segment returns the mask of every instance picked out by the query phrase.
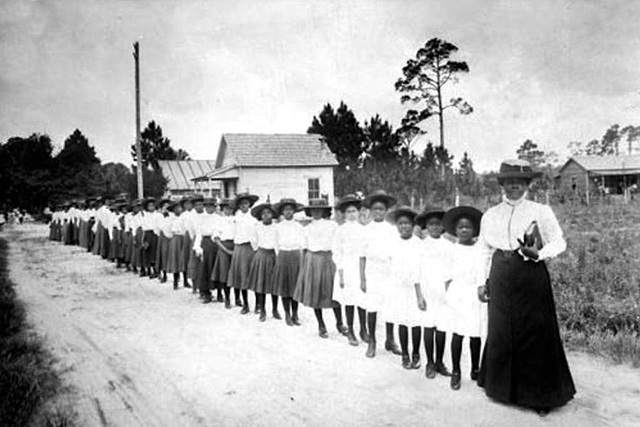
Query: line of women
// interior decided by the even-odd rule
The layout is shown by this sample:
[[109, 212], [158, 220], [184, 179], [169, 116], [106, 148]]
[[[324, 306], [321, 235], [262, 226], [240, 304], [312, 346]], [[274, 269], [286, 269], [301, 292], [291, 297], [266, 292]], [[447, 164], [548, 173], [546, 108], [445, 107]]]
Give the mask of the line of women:
[[[576, 394], [560, 338], [545, 260], [560, 254], [566, 245], [552, 209], [526, 199], [526, 189], [536, 175], [524, 161], [504, 161], [498, 179], [504, 190], [504, 201], [484, 214], [471, 206], [460, 206], [447, 210], [431, 207], [419, 213], [407, 206], [397, 206], [396, 198], [379, 189], [362, 199], [350, 194], [340, 198], [335, 207], [341, 224], [331, 219], [334, 209], [323, 199], [312, 200], [305, 206], [288, 197], [276, 203], [258, 203], [258, 196], [246, 193], [237, 195], [234, 200], [217, 201], [195, 196], [176, 201], [161, 200], [156, 212], [156, 202], [150, 198], [132, 204], [133, 213], [124, 201], [98, 206], [93, 213], [70, 207], [53, 217], [51, 239], [77, 244], [132, 270], [164, 282], [172, 274], [174, 288], [193, 286], [204, 303], [222, 301], [228, 310], [237, 305], [244, 316], [251, 312], [249, 294], [254, 294], [254, 311], [261, 322], [267, 321], [267, 299], [273, 319], [282, 320], [278, 304], [284, 308], [284, 322], [291, 327], [300, 325], [299, 304], [313, 309], [321, 338], [329, 337], [323, 310], [332, 310], [337, 332], [353, 346], [366, 343], [366, 357], [375, 357], [378, 343], [378, 319], [385, 319], [384, 349], [401, 356], [401, 366], [406, 369], [421, 369], [422, 342], [426, 356], [425, 376], [431, 380], [438, 375], [448, 377], [452, 390], [459, 390], [462, 382], [461, 361], [464, 337], [469, 339], [471, 376], [494, 400], [533, 408], [541, 414], [566, 403]], [[447, 332], [450, 336], [451, 373], [443, 360]], [[310, 220], [305, 227], [293, 216], [302, 210]], [[361, 220], [361, 210], [367, 210], [371, 219], [365, 226]], [[481, 364], [482, 336], [487, 337]], [[394, 339], [397, 324], [400, 347]]]

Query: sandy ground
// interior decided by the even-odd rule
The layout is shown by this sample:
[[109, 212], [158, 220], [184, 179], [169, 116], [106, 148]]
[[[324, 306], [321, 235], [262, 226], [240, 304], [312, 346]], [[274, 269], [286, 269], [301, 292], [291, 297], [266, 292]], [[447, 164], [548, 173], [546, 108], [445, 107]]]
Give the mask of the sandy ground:
[[[468, 377], [468, 365], [463, 366], [463, 387], [458, 393], [450, 390], [447, 378], [425, 379], [423, 371], [403, 371], [398, 357], [382, 350], [375, 359], [366, 359], [364, 345], [353, 348], [331, 327], [329, 340], [319, 339], [312, 310], [302, 308], [302, 327], [291, 328], [271, 317], [262, 325], [253, 314], [242, 317], [237, 309], [227, 310], [220, 304], [203, 305], [186, 289], [172, 291], [171, 285], [136, 277], [75, 247], [67, 247], [48, 241], [46, 227], [34, 224], [4, 228], [2, 236], [10, 241], [10, 271], [20, 297], [28, 307], [29, 319], [59, 361], [58, 366], [72, 391], [69, 397], [77, 408], [80, 425], [149, 426], [227, 425], [335, 425], [568, 426], [604, 426], [640, 425], [640, 370], [614, 365], [581, 353], [569, 353], [569, 360], [579, 394], [566, 406], [542, 418], [533, 412], [494, 403]], [[327, 310], [325, 318], [330, 326], [333, 316]]]

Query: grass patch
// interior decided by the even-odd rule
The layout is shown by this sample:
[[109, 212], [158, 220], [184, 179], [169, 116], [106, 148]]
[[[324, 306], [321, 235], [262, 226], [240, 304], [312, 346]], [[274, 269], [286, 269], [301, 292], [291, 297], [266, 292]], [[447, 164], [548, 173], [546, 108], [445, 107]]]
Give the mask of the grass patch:
[[640, 367], [640, 256], [640, 202], [629, 203], [584, 205], [570, 204], [554, 206], [568, 243], [567, 251], [550, 263], [550, 269], [559, 319], [565, 341], [571, 347], [606, 356], [617, 363], [628, 363], [636, 367]]
[[26, 322], [26, 315], [24, 307], [17, 299], [13, 284], [8, 277], [7, 259], [8, 245], [4, 239], [0, 239], [0, 413], [0, 425], [11, 426], [34, 425], [57, 426], [74, 426], [75, 413], [67, 408], [51, 407], [50, 402], [62, 389], [61, 382], [54, 368], [54, 358], [44, 347], [41, 339], [30, 330]]

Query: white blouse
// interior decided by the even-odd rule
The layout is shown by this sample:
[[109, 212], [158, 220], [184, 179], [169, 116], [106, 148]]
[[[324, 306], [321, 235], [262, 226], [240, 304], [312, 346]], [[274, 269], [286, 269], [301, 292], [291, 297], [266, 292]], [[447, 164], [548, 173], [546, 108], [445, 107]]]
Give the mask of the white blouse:
[[185, 219], [182, 214], [178, 216], [172, 215], [170, 222], [170, 230], [172, 236], [177, 235], [183, 235], [187, 232], [186, 228]]
[[283, 220], [276, 225], [276, 237], [278, 249], [287, 251], [304, 249], [306, 241], [305, 240], [305, 231], [301, 224], [294, 220]]
[[249, 211], [245, 214], [238, 210], [235, 215], [235, 234], [234, 240], [235, 244], [251, 243], [254, 249], [256, 249], [256, 226], [258, 222], [251, 214]]
[[393, 249], [392, 244], [398, 238], [398, 234], [393, 225], [385, 221], [377, 222], [373, 221], [364, 227], [365, 232], [364, 247], [364, 257], [366, 257], [368, 262], [372, 261], [375, 262], [388, 262]]
[[332, 251], [334, 234], [338, 226], [334, 221], [325, 219], [320, 219], [318, 220], [313, 220], [310, 224], [305, 227], [305, 232], [306, 246], [308, 250], [313, 252], [320, 251]]
[[235, 221], [233, 216], [221, 216], [219, 219], [219, 237], [221, 241], [230, 240], [234, 240], [235, 234]]
[[273, 222], [269, 225], [266, 225], [261, 222], [256, 224], [256, 237], [257, 247], [262, 249], [275, 250], [277, 246], [276, 231], [276, 226]]
[[520, 247], [516, 239], [521, 239], [527, 229], [533, 221], [537, 222], [544, 247], [539, 252], [539, 261], [555, 257], [566, 249], [566, 242], [563, 237], [563, 232], [552, 210], [549, 206], [524, 199], [516, 202], [512, 202], [505, 198], [502, 203], [491, 208], [483, 215], [481, 222], [480, 233], [478, 241], [486, 271], [486, 276], [488, 277], [491, 256], [496, 249], [505, 250], [516, 250]]
[[334, 236], [333, 248], [332, 249], [334, 261], [338, 270], [345, 268], [346, 261], [349, 259], [358, 259], [364, 256], [364, 226], [357, 221], [348, 221], [338, 227]]
[[430, 280], [438, 282], [444, 282], [451, 279], [451, 260], [454, 244], [444, 237], [434, 238], [427, 236], [422, 242], [421, 264], [423, 271], [423, 282]]

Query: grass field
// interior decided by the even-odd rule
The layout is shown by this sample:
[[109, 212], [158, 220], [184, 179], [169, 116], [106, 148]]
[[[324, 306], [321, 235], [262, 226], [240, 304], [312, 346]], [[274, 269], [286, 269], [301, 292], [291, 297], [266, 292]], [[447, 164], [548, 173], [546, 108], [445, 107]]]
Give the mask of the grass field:
[[610, 357], [618, 363], [629, 363], [636, 367], [640, 366], [640, 202], [633, 201], [629, 203], [600, 203], [590, 206], [579, 204], [566, 204], [553, 206], [563, 229], [568, 243], [568, 250], [549, 265], [555, 293], [559, 320], [567, 346]]
[[17, 426], [32, 425], [58, 427], [74, 425], [74, 411], [51, 402], [61, 389], [62, 385], [53, 366], [54, 360], [50, 354], [44, 347], [41, 339], [29, 330], [23, 305], [17, 300], [13, 282], [9, 280], [7, 266], [7, 242], [0, 238], [0, 413], [0, 426]]

